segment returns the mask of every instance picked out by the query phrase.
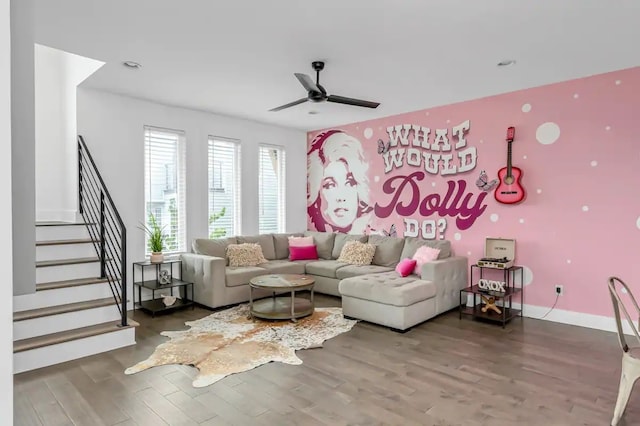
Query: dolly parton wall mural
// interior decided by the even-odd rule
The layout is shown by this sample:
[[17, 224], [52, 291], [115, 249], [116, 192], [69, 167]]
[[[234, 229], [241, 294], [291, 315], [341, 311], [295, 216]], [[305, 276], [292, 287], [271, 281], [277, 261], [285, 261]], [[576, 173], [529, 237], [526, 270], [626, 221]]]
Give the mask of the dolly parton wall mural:
[[[489, 180], [486, 171], [480, 171], [474, 185], [469, 185], [467, 181], [477, 168], [479, 150], [467, 139], [472, 124], [466, 120], [449, 128], [431, 128], [415, 124], [402, 124], [387, 127], [375, 145], [363, 145], [358, 136], [336, 128], [319, 132], [310, 143], [308, 154], [308, 216], [310, 229], [357, 234], [377, 234], [421, 237], [425, 239], [444, 239], [451, 220], [458, 230], [469, 229], [486, 210], [485, 198], [497, 183], [497, 179]], [[435, 177], [444, 178], [444, 190], [435, 190], [428, 182], [435, 182]], [[368, 128], [369, 139], [373, 130]]]
[[[609, 275], [617, 275], [631, 283], [640, 283], [637, 255], [640, 251], [640, 197], [635, 196], [640, 180], [640, 144], [636, 120], [640, 107], [640, 66], [630, 69], [453, 104], [313, 131], [307, 134], [308, 168], [307, 227], [311, 230], [404, 236], [435, 240], [450, 240], [454, 254], [467, 257], [471, 265], [484, 255], [486, 237], [516, 239], [516, 264], [524, 266], [525, 304], [541, 309], [525, 311], [525, 315], [542, 316], [556, 301], [555, 284], [565, 288], [551, 316], [570, 311], [611, 317], [605, 281]], [[507, 129], [513, 126], [516, 133], [510, 139]], [[512, 183], [497, 180], [512, 175]]]

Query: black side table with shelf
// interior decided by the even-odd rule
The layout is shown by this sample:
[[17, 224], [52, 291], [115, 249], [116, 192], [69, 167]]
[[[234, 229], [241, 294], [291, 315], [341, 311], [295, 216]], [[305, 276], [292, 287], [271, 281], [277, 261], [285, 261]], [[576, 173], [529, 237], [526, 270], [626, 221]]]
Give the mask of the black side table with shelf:
[[[179, 259], [168, 259], [161, 262], [155, 262], [153, 263], [148, 260], [133, 263], [133, 283], [137, 290], [133, 292], [133, 301], [134, 311], [137, 308], [151, 314], [153, 317], [157, 313], [170, 311], [190, 306], [194, 307], [194, 294], [193, 283], [182, 280], [182, 261]], [[170, 296], [174, 296], [174, 288], [177, 288], [179, 298], [170, 306], [165, 306], [162, 297], [156, 298], [156, 292], [163, 292], [169, 290]], [[169, 283], [163, 284], [159, 280], [161, 270], [169, 270]], [[151, 290], [152, 296], [151, 300], [142, 300], [142, 287]], [[145, 269], [155, 266], [155, 272], [150, 279], [145, 279]], [[136, 269], [140, 270], [140, 280], [136, 282]], [[174, 265], [179, 272], [179, 277], [174, 272]], [[163, 265], [168, 265], [168, 268], [163, 268]], [[191, 297], [189, 299], [189, 289]]]
[[[522, 266], [513, 266], [509, 268], [503, 269], [483, 267], [473, 263], [470, 268], [470, 286], [460, 290], [460, 300], [459, 315], [461, 320], [463, 314], [490, 321], [500, 323], [504, 329], [506, 323], [518, 316], [522, 317], [522, 310], [512, 308], [512, 300], [514, 295], [520, 295], [520, 306], [523, 307], [523, 288], [524, 272]], [[498, 272], [502, 272], [505, 285], [505, 292], [486, 290], [479, 287], [478, 280], [489, 276], [488, 271], [496, 271], [491, 274], [494, 278]], [[492, 310], [482, 311], [483, 305], [482, 296], [495, 298], [496, 301], [500, 301], [501, 315]], [[473, 306], [467, 306], [467, 294], [473, 294]], [[515, 273], [520, 270], [520, 285], [516, 286], [516, 280]], [[476, 271], [476, 277], [479, 273], [479, 279], [474, 281], [474, 271]]]

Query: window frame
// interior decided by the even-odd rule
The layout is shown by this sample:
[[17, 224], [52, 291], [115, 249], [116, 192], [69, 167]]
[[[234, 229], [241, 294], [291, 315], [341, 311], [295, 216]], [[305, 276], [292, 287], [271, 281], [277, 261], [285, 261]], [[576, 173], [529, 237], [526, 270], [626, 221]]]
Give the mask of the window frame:
[[[209, 223], [212, 212], [211, 208], [213, 192], [216, 188], [214, 178], [210, 173], [210, 168], [213, 158], [211, 155], [213, 150], [209, 147], [217, 141], [233, 144], [235, 157], [233, 170], [236, 175], [233, 179], [232, 185], [234, 186], [233, 201], [233, 211], [234, 215], [232, 219], [233, 225], [233, 232], [229, 235], [220, 236], [219, 238], [231, 237], [242, 234], [242, 170], [241, 166], [242, 146], [241, 140], [232, 138], [214, 135], [208, 135], [207, 140], [207, 227], [208, 237], [212, 236], [211, 224]], [[215, 212], [215, 205], [212, 211]], [[221, 186], [220, 189], [225, 188]]]
[[[258, 229], [260, 234], [267, 233], [281, 233], [286, 232], [286, 148], [281, 145], [263, 143], [258, 144]], [[262, 152], [263, 148], [269, 150], [277, 150], [280, 154], [278, 161], [277, 167], [281, 175], [280, 178], [276, 172], [276, 177], [278, 180], [278, 185], [277, 204], [279, 208], [277, 216], [277, 229], [264, 231], [260, 226], [260, 219], [262, 212], [262, 162]]]

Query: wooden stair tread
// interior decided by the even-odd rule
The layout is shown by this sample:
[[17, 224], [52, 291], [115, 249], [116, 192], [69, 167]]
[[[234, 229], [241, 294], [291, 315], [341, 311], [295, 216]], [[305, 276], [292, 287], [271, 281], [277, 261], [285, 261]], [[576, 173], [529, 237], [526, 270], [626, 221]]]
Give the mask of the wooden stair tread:
[[119, 321], [115, 322], [108, 322], [80, 328], [50, 334], [16, 341], [13, 344], [13, 352], [15, 353], [37, 348], [93, 336], [117, 331], [138, 326], [137, 322], [129, 318], [127, 327], [121, 327]]
[[41, 267], [68, 265], [87, 263], [99, 262], [100, 258], [96, 256], [92, 257], [74, 258], [54, 260], [40, 261], [36, 261], [36, 268]]
[[20, 321], [54, 315], [102, 307], [116, 304], [114, 297], [107, 297], [109, 298], [98, 299], [67, 304], [51, 306], [30, 310], [15, 312], [13, 314], [13, 321]]
[[68, 239], [54, 240], [36, 241], [36, 246], [44, 246], [59, 245], [82, 244], [97, 242], [100, 240], [96, 240], [89, 238], [82, 238], [80, 239]]
[[113, 277], [107, 277], [103, 278], [97, 277], [87, 278], [76, 279], [57, 281], [48, 282], [36, 284], [36, 292], [39, 291], [57, 289], [70, 287], [74, 287], [93, 284], [108, 282], [109, 278], [113, 279]]
[[[53, 221], [38, 221], [34, 224], [37, 226], [82, 226], [86, 224], [83, 222], [73, 222]], [[94, 223], [88, 223], [85, 225], [94, 225]]]

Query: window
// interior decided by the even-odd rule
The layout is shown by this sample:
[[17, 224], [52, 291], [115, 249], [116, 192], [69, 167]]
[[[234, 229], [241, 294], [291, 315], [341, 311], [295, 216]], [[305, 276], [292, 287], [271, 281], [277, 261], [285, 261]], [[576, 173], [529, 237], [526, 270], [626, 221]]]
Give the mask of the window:
[[[165, 237], [164, 252], [168, 253], [185, 251], [186, 245], [186, 219], [185, 196], [186, 192], [185, 177], [185, 140], [183, 132], [145, 126], [145, 220], [147, 225], [152, 214], [160, 226], [164, 228]], [[150, 254], [148, 242], [145, 246], [145, 254]]]
[[261, 145], [259, 155], [259, 233], [285, 232], [285, 152], [282, 147], [278, 147], [265, 145]]
[[240, 220], [241, 216], [240, 201], [240, 146], [239, 141], [215, 137], [209, 137], [208, 146], [208, 187], [209, 237], [213, 239], [240, 234]]

